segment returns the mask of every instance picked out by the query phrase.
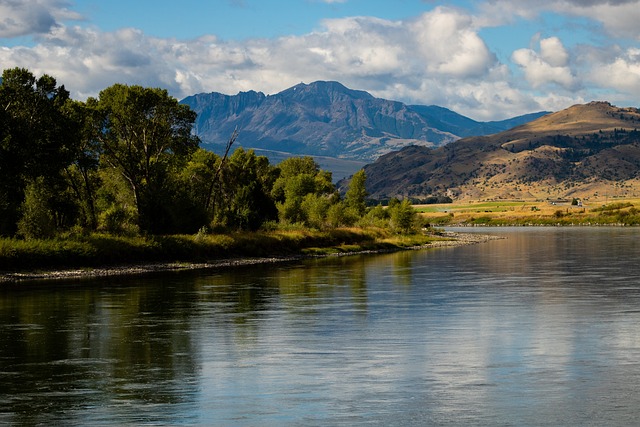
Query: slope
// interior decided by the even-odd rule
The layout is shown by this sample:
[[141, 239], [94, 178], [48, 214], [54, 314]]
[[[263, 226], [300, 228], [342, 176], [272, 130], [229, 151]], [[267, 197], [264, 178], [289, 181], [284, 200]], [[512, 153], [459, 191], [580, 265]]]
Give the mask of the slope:
[[593, 102], [585, 105], [576, 105], [556, 113], [550, 114], [510, 130], [489, 136], [466, 138], [436, 149], [413, 146], [384, 156], [366, 167], [368, 190], [375, 199], [402, 196], [418, 198], [445, 194], [460, 199], [539, 199], [563, 197], [587, 197], [599, 194], [624, 195], [640, 194], [640, 110], [633, 108], [618, 108], [606, 102]]
[[504, 122], [478, 122], [441, 107], [433, 106], [409, 106], [399, 102], [376, 98], [366, 92], [349, 89], [337, 82], [318, 81], [310, 84], [299, 84], [277, 94], [267, 96], [256, 91], [242, 92], [233, 96], [216, 93], [192, 95], [182, 101], [198, 113], [195, 130], [205, 146], [219, 152], [236, 127], [240, 133], [238, 143], [244, 147], [294, 155], [323, 156], [330, 159], [355, 161], [358, 166], [373, 161], [380, 156], [410, 145], [434, 147], [445, 145], [464, 136], [493, 133], [504, 130], [504, 123], [524, 123], [542, 114], [511, 119]]

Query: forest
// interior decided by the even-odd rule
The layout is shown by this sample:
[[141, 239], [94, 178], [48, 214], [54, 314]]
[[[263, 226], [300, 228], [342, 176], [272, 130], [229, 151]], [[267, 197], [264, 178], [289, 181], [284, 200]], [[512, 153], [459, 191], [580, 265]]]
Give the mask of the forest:
[[320, 169], [312, 157], [292, 157], [272, 166], [267, 158], [241, 148], [242, 129], [229, 136], [226, 153], [218, 155], [201, 147], [192, 127], [197, 115], [187, 106], [181, 104], [164, 89], [116, 84], [101, 91], [97, 97], [81, 101], [71, 99], [69, 92], [50, 75], [36, 76], [26, 68], [3, 70], [0, 86], [0, 236], [24, 240], [57, 238], [85, 233], [105, 233], [111, 235], [159, 235], [251, 231], [297, 226], [320, 230], [356, 225], [381, 227], [398, 233], [410, 233], [418, 228], [417, 214], [409, 201], [390, 200], [389, 207], [367, 207], [364, 170], [355, 174], [346, 193], [341, 196], [332, 182], [331, 173]]

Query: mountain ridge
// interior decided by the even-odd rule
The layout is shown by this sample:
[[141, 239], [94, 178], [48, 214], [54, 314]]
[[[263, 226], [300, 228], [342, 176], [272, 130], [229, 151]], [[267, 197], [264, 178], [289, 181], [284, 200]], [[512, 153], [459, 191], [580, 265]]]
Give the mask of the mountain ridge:
[[640, 110], [633, 108], [619, 108], [601, 100], [585, 104], [580, 104], [544, 116], [506, 131], [488, 136], [463, 138], [445, 146], [433, 149], [415, 146], [382, 156], [375, 162], [366, 166], [367, 188], [373, 198], [406, 197], [421, 197], [444, 194], [460, 199], [540, 199], [558, 197], [588, 197], [600, 194], [634, 195], [640, 192]]
[[495, 122], [478, 122], [442, 107], [434, 106], [407, 105], [402, 102], [377, 98], [367, 92], [350, 89], [338, 82], [332, 81], [317, 81], [309, 84], [301, 83], [272, 95], [254, 91], [241, 92], [236, 95], [226, 95], [216, 92], [196, 94], [181, 100], [199, 114], [193, 129], [206, 147], [219, 152], [236, 127], [239, 132], [238, 145], [248, 148], [299, 155], [310, 155], [359, 162], [363, 165], [374, 161], [382, 155], [413, 145], [436, 147], [448, 144], [465, 136], [498, 132], [513, 124], [519, 124], [548, 113], [542, 112]]

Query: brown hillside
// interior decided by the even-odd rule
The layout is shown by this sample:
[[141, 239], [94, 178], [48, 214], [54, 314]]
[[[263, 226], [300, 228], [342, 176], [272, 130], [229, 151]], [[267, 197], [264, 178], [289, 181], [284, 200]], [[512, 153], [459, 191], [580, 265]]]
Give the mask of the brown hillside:
[[640, 195], [640, 110], [633, 108], [618, 108], [606, 102], [594, 102], [584, 105], [576, 105], [564, 110], [544, 116], [532, 122], [492, 136], [466, 138], [436, 149], [421, 147], [409, 147], [397, 152], [387, 154], [366, 167], [368, 192], [375, 198], [402, 197], [424, 198], [429, 196], [446, 194], [459, 199], [541, 199], [561, 197], [591, 197], [599, 194], [618, 195]]

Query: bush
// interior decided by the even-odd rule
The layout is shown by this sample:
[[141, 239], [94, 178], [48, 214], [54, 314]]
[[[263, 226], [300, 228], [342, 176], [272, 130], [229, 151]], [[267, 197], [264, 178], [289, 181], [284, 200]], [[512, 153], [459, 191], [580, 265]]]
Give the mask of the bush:
[[416, 231], [417, 227], [416, 221], [417, 217], [417, 212], [413, 207], [410, 201], [405, 199], [402, 202], [390, 204], [389, 210], [390, 218], [390, 225], [392, 230], [399, 233], [409, 234]]
[[39, 179], [28, 185], [25, 192], [25, 199], [22, 205], [22, 216], [18, 223], [18, 234], [26, 239], [37, 239], [50, 238], [54, 236], [56, 232], [56, 227], [53, 213], [47, 202], [48, 196], [44, 187], [42, 179]]
[[139, 229], [135, 222], [135, 211], [132, 209], [128, 209], [120, 205], [111, 205], [108, 209], [101, 213], [99, 220], [99, 230], [116, 235], [135, 235], [139, 233]]

